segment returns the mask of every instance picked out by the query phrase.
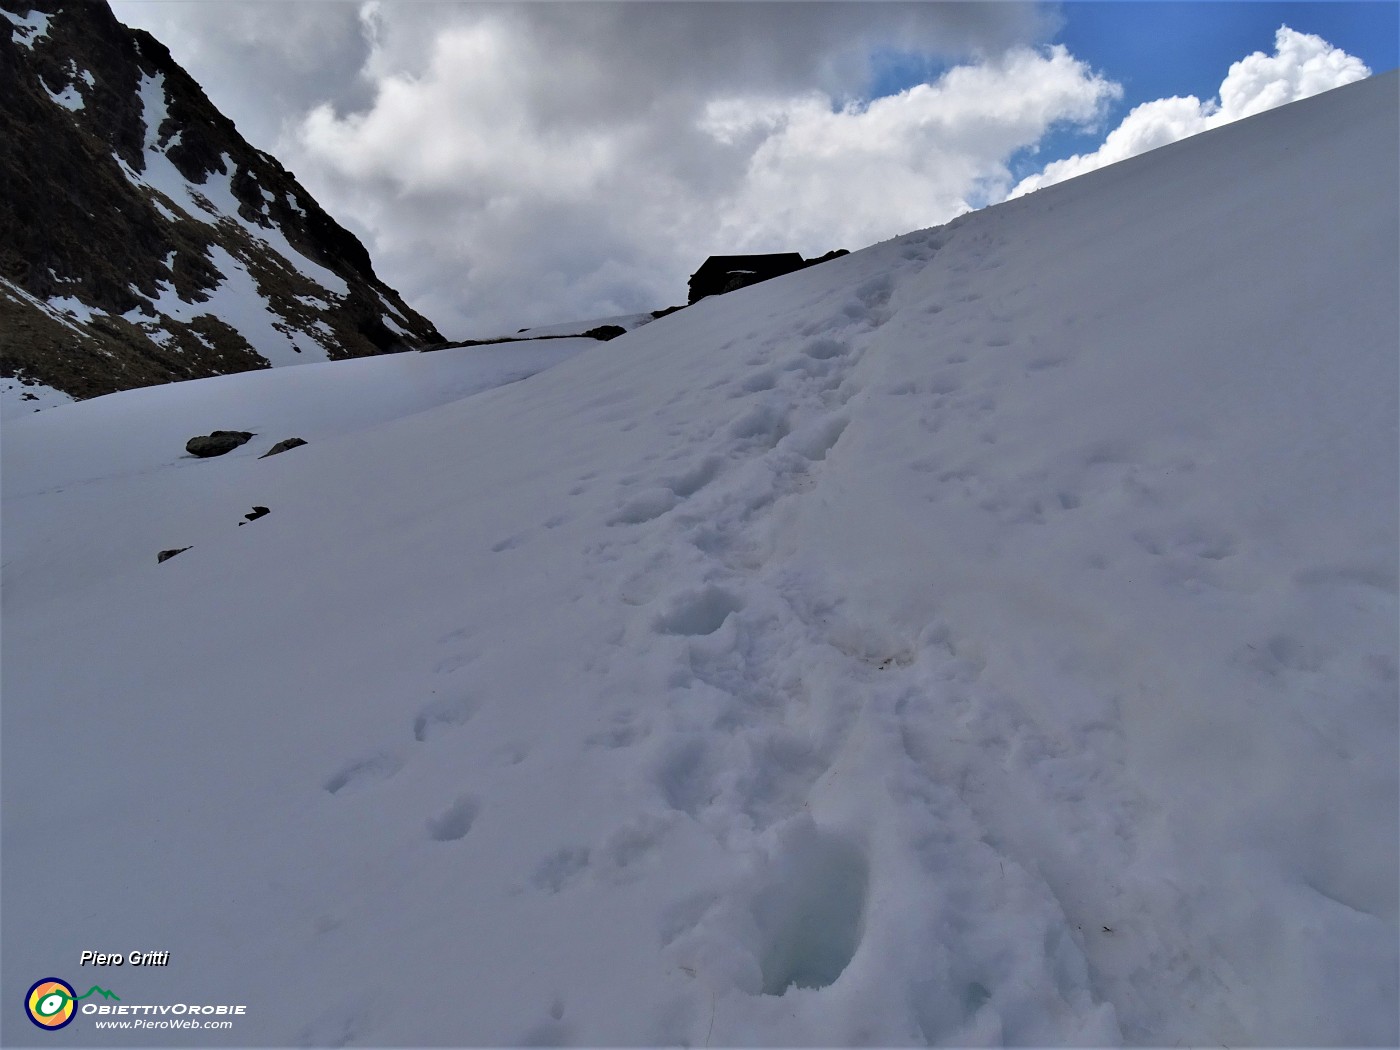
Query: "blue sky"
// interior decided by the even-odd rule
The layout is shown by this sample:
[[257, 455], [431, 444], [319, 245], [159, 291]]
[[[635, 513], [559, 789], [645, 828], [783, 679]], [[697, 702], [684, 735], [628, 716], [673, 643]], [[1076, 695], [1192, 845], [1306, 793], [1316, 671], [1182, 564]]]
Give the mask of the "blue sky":
[[[1272, 52], [1275, 32], [1281, 24], [1319, 37], [1364, 61], [1377, 74], [1400, 67], [1400, 4], [1389, 0], [1369, 2], [1222, 2], [1138, 0], [1088, 0], [1047, 6], [1059, 14], [1061, 29], [1046, 42], [1059, 44], [1122, 87], [1123, 98], [1111, 107], [1106, 124], [1110, 128], [1139, 103], [1177, 95], [1193, 95], [1202, 100], [1214, 98], [1231, 64], [1253, 52]], [[888, 53], [876, 56], [872, 98], [889, 95], [936, 76], [944, 68], [924, 56]], [[1033, 158], [1024, 155], [1013, 160], [1013, 171], [1019, 176], [1051, 160], [1095, 148], [1103, 133], [1055, 130], [1041, 143]]]
[[1283, 23], [1301, 32], [1317, 35], [1366, 62], [1376, 74], [1400, 66], [1400, 5], [1392, 2], [1344, 3], [1150, 2], [1084, 2], [1058, 5], [1065, 24], [1053, 41], [1065, 44], [1071, 52], [1124, 86], [1123, 113], [1141, 101], [1178, 94], [1193, 94], [1203, 99], [1214, 95], [1231, 63], [1254, 51], [1271, 51], [1276, 29]]
[[[1301, 32], [1313, 34], [1362, 59], [1376, 74], [1400, 67], [1400, 4], [1389, 0], [1369, 2], [1305, 2], [1293, 3], [1130, 0], [1092, 0], [1050, 5], [1059, 15], [1063, 26], [1048, 42], [1060, 44], [1124, 87], [1124, 98], [1114, 114], [1120, 116], [1140, 102], [1173, 95], [1193, 94], [1202, 99], [1213, 96], [1230, 65], [1253, 51], [1271, 51], [1275, 31], [1281, 23]], [[938, 67], [920, 55], [880, 55], [872, 97], [889, 95], [937, 74]]]

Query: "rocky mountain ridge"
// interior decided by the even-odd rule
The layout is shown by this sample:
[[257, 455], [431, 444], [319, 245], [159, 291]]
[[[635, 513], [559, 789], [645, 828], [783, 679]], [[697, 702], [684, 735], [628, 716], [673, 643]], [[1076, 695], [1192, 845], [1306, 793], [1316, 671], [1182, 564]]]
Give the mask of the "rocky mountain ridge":
[[81, 399], [132, 387], [318, 360], [332, 360], [420, 348], [443, 342], [441, 334], [377, 277], [363, 244], [334, 220], [275, 158], [251, 146], [153, 36], [121, 25], [105, 3], [0, 0], [0, 176], [7, 190], [0, 198], [0, 377]]

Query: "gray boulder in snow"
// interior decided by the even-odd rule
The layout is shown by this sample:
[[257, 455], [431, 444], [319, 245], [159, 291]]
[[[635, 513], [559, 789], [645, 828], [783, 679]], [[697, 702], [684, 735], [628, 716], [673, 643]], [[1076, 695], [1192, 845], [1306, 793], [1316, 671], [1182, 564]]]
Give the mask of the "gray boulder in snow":
[[187, 442], [185, 451], [199, 458], [208, 458], [222, 455], [240, 446], [255, 436], [252, 432], [230, 431], [216, 430], [207, 435], [194, 437]]
[[163, 562], [191, 548], [187, 547], [163, 550], [158, 553], [158, 564]]
[[267, 458], [293, 448], [308, 444], [304, 439], [294, 437], [279, 442], [272, 447], [269, 451], [258, 458]]

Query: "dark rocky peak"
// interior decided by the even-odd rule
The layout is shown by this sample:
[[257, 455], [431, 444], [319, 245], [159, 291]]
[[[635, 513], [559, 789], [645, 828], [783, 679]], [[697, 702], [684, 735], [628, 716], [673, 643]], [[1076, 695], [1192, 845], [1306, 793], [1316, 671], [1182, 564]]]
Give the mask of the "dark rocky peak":
[[135, 386], [285, 364], [415, 349], [443, 341], [433, 326], [377, 278], [364, 245], [331, 217], [276, 159], [248, 144], [158, 39], [120, 24], [106, 3], [0, 0], [0, 177], [7, 190], [0, 198], [0, 375], [25, 378], [81, 398]]

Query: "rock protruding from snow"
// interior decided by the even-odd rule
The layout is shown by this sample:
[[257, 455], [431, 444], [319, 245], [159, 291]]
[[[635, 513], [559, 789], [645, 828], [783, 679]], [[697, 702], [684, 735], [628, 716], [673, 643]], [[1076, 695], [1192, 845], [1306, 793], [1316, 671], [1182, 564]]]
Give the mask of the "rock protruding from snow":
[[615, 325], [602, 325], [582, 333], [587, 337], [593, 338], [602, 341], [606, 341], [625, 334], [627, 330], [621, 326]]
[[221, 456], [239, 447], [255, 436], [253, 432], [239, 431], [217, 430], [207, 435], [199, 436], [190, 439], [185, 446], [188, 453], [199, 458], [209, 458]]
[[277, 442], [268, 452], [258, 458], [267, 458], [308, 443], [303, 439], [298, 437], [294, 437]]

